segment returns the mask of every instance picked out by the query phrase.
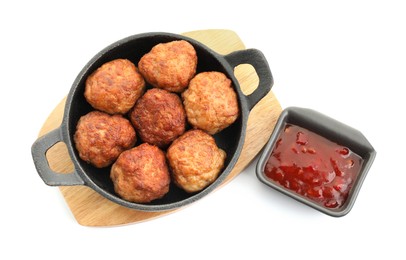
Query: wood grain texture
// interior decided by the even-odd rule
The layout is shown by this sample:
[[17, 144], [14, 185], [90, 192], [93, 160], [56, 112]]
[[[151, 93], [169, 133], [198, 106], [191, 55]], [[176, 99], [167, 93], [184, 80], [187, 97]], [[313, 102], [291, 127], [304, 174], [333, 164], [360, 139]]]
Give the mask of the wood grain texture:
[[[140, 222], [157, 218], [176, 211], [172, 210], [157, 212], [147, 212], [130, 209], [119, 205], [106, 199], [91, 189], [85, 186], [68, 186], [59, 188], [78, 223], [85, 226], [110, 226], [121, 225]], [[254, 158], [260, 151], [267, 141], [281, 112], [281, 108], [272, 91], [267, 95], [252, 109], [248, 120], [247, 131], [244, 145], [239, 159], [228, 177], [220, 186], [221, 187], [230, 181], [240, 173]], [[229, 30], [203, 30], [184, 33], [183, 35], [193, 38], [205, 44], [220, 54], [227, 54], [233, 51], [244, 49], [244, 45], [236, 33]], [[47, 156], [48, 162], [50, 166], [54, 171], [62, 173], [68, 173], [73, 172], [74, 167], [71, 161], [65, 144], [61, 142], [48, 149]], [[251, 93], [258, 85], [258, 77], [251, 65], [244, 64], [235, 67], [235, 75], [239, 82], [244, 93], [247, 94]], [[51, 113], [40, 131], [39, 137], [60, 126], [62, 120], [66, 98], [64, 98]], [[198, 202], [194, 202], [191, 206], [197, 206]], [[209, 195], [210, 196], [215, 196], [215, 192]]]

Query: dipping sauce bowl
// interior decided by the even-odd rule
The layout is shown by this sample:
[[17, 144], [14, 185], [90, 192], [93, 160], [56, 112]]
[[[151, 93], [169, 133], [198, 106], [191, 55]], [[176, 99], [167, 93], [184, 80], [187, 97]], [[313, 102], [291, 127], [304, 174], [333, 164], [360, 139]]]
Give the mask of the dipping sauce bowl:
[[295, 199], [331, 216], [338, 217], [346, 215], [351, 209], [375, 157], [376, 153], [374, 149], [362, 133], [357, 130], [313, 110], [295, 107], [289, 107], [282, 112], [273, 132], [259, 159], [256, 170], [259, 180], [269, 186]]

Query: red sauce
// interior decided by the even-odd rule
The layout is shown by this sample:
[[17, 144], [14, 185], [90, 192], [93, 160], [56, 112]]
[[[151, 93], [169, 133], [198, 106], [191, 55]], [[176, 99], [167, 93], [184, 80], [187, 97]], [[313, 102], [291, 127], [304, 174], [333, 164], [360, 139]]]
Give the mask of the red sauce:
[[360, 170], [363, 161], [361, 157], [346, 147], [337, 144], [321, 136], [303, 128], [295, 125], [287, 124], [276, 143], [274, 149], [267, 162], [265, 169], [265, 175], [269, 178], [283, 186], [328, 208], [338, 208], [344, 204], [348, 196], [348, 194]]

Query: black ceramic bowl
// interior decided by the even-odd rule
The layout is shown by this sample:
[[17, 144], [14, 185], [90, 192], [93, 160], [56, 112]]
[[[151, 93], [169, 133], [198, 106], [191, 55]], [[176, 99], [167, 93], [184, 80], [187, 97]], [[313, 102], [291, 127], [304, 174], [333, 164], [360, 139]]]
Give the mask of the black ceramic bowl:
[[[351, 210], [365, 178], [376, 156], [376, 152], [372, 146], [361, 132], [338, 121], [313, 110], [304, 108], [290, 107], [282, 111], [273, 132], [260, 157], [257, 164], [256, 173], [259, 180], [265, 184], [285, 194], [330, 216], [339, 217], [346, 215]], [[344, 146], [361, 157], [363, 161], [360, 170], [355, 179], [349, 192], [346, 200], [342, 206], [337, 208], [331, 208], [325, 207], [304, 196], [284, 187], [266, 176], [265, 171], [266, 164], [279, 138], [280, 134], [284, 129], [286, 124], [290, 124], [302, 127], [339, 145]]]
[[[90, 60], [78, 75], [72, 86], [67, 98], [63, 119], [61, 126], [35, 141], [32, 147], [32, 155], [38, 173], [47, 185], [54, 186], [86, 185], [110, 200], [126, 207], [146, 211], [157, 211], [174, 209], [191, 203], [203, 197], [215, 189], [229, 175], [240, 155], [245, 137], [247, 121], [250, 110], [269, 92], [273, 84], [273, 79], [267, 61], [260, 51], [253, 49], [242, 50], [225, 55], [218, 54], [196, 40], [181, 35], [166, 33], [146, 33], [128, 37], [118, 41], [105, 48]], [[131, 60], [134, 64], [138, 64], [139, 59], [146, 53], [150, 51], [153, 46], [157, 44], [181, 39], [187, 41], [193, 45], [197, 53], [198, 59], [197, 73], [204, 71], [219, 71], [225, 73], [232, 81], [237, 94], [241, 113], [236, 122], [229, 127], [214, 136], [218, 146], [227, 152], [227, 156], [224, 169], [215, 182], [200, 192], [191, 194], [187, 193], [171, 184], [169, 193], [162, 198], [147, 204], [132, 203], [122, 199], [114, 192], [113, 184], [109, 177], [110, 168], [98, 169], [80, 159], [74, 145], [73, 137], [79, 118], [93, 109], [86, 101], [83, 95], [84, 91], [86, 78], [99, 67], [106, 62], [119, 58], [125, 58]], [[67, 174], [58, 174], [50, 169], [45, 155], [47, 150], [60, 141], [64, 142], [68, 149], [70, 157], [74, 165], [74, 172]], [[238, 82], [234, 75], [234, 68], [240, 64], [250, 64], [254, 67], [259, 78], [259, 85], [253, 93], [247, 96], [242, 93]]]

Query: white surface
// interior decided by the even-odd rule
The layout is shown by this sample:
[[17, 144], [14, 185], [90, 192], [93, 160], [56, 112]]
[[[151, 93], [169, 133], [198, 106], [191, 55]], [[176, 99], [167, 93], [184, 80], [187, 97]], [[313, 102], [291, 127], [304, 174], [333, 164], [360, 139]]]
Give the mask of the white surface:
[[[45, 259], [127, 259], [206, 259], [210, 257], [269, 259], [341, 259], [347, 256], [380, 259], [405, 259], [404, 242], [405, 227], [404, 200], [405, 175], [404, 154], [405, 141], [404, 126], [405, 96], [400, 93], [406, 86], [406, 69], [405, 10], [400, 1], [277, 1], [251, 1], [233, 1], [233, 9], [224, 1], [188, 1], [184, 3], [175, 1], [100, 1], [90, 4], [83, 1], [79, 4], [73, 4], [69, 1], [3, 1], [0, 5], [1, 46], [0, 50], [1, 82], [1, 149], [2, 175], [0, 229], [1, 246], [0, 259], [19, 259], [23, 256]], [[298, 106], [313, 108], [362, 131], [379, 153], [366, 179], [352, 211], [344, 218], [332, 218], [300, 204], [262, 185], [255, 177], [255, 161], [239, 176], [228, 185], [193, 205], [171, 215], [143, 223], [111, 228], [88, 228], [77, 224], [57, 189], [45, 185], [37, 174], [32, 161], [30, 148], [47, 116], [68, 92], [74, 79], [85, 63], [100, 50], [114, 41], [133, 34], [151, 31], [183, 32], [211, 28], [231, 29], [238, 33], [246, 46], [260, 49], [267, 57], [275, 79], [273, 90], [283, 107]]]

